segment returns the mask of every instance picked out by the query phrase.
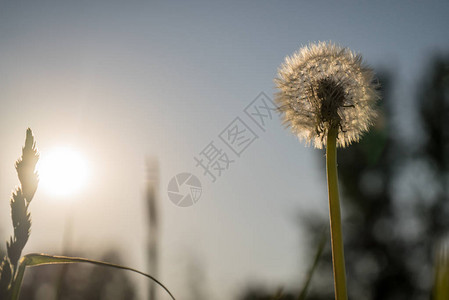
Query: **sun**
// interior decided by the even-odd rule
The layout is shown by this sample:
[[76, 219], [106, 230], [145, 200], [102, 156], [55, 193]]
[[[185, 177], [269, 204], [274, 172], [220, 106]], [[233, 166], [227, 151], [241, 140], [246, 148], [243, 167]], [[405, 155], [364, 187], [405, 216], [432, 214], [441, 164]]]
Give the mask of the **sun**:
[[55, 148], [45, 153], [41, 152], [41, 156], [37, 165], [37, 169], [39, 176], [39, 184], [47, 193], [57, 196], [70, 195], [80, 191], [86, 184], [89, 176], [89, 171], [86, 159], [79, 153], [69, 148], [59, 147], [60, 148]]

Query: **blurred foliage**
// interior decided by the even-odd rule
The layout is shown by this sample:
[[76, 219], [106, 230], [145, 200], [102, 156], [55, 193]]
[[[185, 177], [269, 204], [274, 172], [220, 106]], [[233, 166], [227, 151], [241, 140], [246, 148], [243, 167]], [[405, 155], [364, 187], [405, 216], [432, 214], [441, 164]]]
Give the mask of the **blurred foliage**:
[[[98, 266], [93, 266], [81, 264], [71, 264], [69, 265], [54, 265], [42, 266], [35, 268], [31, 268], [26, 271], [25, 277], [21, 292], [20, 298], [30, 300], [45, 300], [49, 299], [62, 300], [127, 300], [136, 299], [136, 288], [131, 282], [126, 272]], [[112, 262], [119, 264], [121, 263], [119, 255], [113, 251], [108, 251], [100, 260]]]
[[266, 290], [265, 288], [257, 286], [251, 286], [253, 287], [249, 287], [239, 299], [244, 300], [295, 300], [299, 297], [291, 293], [284, 293], [281, 289], [275, 292]]

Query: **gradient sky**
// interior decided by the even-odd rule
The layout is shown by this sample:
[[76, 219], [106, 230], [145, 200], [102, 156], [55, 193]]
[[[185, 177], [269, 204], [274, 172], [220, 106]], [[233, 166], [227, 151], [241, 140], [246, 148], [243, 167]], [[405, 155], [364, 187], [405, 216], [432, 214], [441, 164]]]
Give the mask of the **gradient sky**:
[[[145, 270], [145, 249], [147, 230], [144, 199], [145, 157], [151, 155], [158, 157], [161, 170], [161, 279], [181, 300], [186, 293], [189, 262], [197, 262], [206, 275], [204, 284], [210, 299], [230, 299], [249, 283], [261, 283], [267, 286], [297, 286], [309, 265], [304, 245], [307, 241], [296, 224], [297, 215], [315, 213], [327, 215], [327, 202], [324, 181], [322, 152], [304, 146], [274, 118], [267, 129], [215, 183], [211, 183], [195, 165], [193, 158], [229, 124], [262, 90], [271, 97], [274, 91], [273, 77], [284, 58], [309, 42], [331, 40], [361, 53], [371, 66], [392, 71], [395, 79], [396, 111], [405, 132], [413, 118], [407, 115], [421, 71], [434, 53], [448, 53], [449, 1], [230, 1], [219, 3], [188, 1], [2, 1], [0, 5], [0, 139], [2, 143], [0, 162], [0, 230], [2, 240], [6, 240], [11, 232], [8, 201], [12, 188], [18, 183], [13, 164], [20, 154], [27, 126], [32, 127], [41, 153], [56, 146], [69, 146], [83, 154], [89, 161], [93, 175], [88, 187], [76, 194], [56, 199], [39, 189], [31, 206], [33, 222], [32, 236], [24, 252], [47, 252], [59, 254], [62, 249], [65, 224], [70, 221], [73, 227], [71, 245], [98, 259], [104, 247], [116, 247], [125, 257], [124, 263]], [[179, 208], [170, 202], [166, 193], [168, 181], [179, 172], [190, 172], [200, 177], [204, 190], [200, 201], [191, 208]]]

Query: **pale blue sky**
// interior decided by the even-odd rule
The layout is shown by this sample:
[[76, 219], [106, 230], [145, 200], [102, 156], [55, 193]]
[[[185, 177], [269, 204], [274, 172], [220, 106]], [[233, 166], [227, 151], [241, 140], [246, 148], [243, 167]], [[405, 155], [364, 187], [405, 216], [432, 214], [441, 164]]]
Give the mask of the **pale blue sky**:
[[[303, 252], [306, 241], [297, 228], [295, 218], [300, 213], [319, 212], [326, 215], [327, 204], [320, 152], [304, 146], [275, 120], [216, 183], [210, 183], [194, 165], [193, 158], [231, 122], [262, 90], [272, 97], [276, 70], [285, 57], [310, 41], [331, 40], [361, 53], [372, 67], [394, 71], [398, 113], [405, 114], [403, 128], [412, 120], [407, 114], [420, 72], [433, 53], [448, 53], [449, 1], [229, 1], [225, 2], [165, 1], [1, 1], [0, 6], [0, 139], [3, 145], [0, 160], [0, 199], [1, 239], [5, 241], [10, 232], [8, 199], [12, 188], [17, 184], [13, 163], [18, 156], [28, 125], [33, 128], [41, 153], [57, 145], [68, 145], [82, 152], [89, 160], [95, 176], [89, 186], [70, 200], [70, 205], [39, 190], [32, 204], [33, 232], [25, 252], [43, 251], [59, 254], [65, 221], [69, 214], [74, 226], [73, 243], [85, 251], [96, 250], [103, 246], [114, 246], [130, 256], [125, 262], [134, 267], [144, 267], [146, 228], [143, 198], [145, 172], [143, 163], [146, 155], [158, 155], [161, 167], [162, 255], [161, 278], [181, 300], [185, 292], [187, 260], [201, 260], [206, 276], [206, 285], [211, 299], [230, 299], [249, 282], [261, 282], [270, 286], [296, 286], [308, 265]], [[196, 205], [187, 209], [178, 208], [167, 199], [166, 187], [171, 177], [185, 171], [197, 174], [204, 186], [203, 196]]]

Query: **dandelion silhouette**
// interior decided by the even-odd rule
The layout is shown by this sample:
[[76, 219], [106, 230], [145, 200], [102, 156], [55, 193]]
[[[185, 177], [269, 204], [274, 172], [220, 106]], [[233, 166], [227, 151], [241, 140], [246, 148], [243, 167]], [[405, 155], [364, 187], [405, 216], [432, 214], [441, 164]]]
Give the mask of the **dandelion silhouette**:
[[304, 47], [286, 59], [280, 68], [275, 82], [279, 91], [274, 98], [284, 114], [284, 123], [291, 128], [293, 133], [308, 144], [312, 142], [316, 148], [323, 148], [326, 144], [328, 133], [332, 127], [338, 127], [338, 146], [344, 147], [360, 139], [361, 134], [367, 131], [376, 116], [375, 105], [379, 97], [373, 79], [374, 74], [372, 70], [362, 63], [362, 58], [346, 48], [342, 48], [334, 44], [321, 42]]
[[287, 57], [279, 69], [275, 83], [279, 91], [274, 97], [283, 115], [285, 125], [291, 128], [292, 132], [308, 144], [312, 143], [317, 148], [326, 147], [326, 160], [333, 264], [335, 295], [335, 300], [347, 300], [346, 280], [338, 187], [336, 152], [336, 146], [345, 147], [360, 139], [362, 133], [368, 130], [376, 115], [375, 106], [379, 97], [376, 91], [376, 86], [373, 82], [374, 73], [370, 68], [363, 64], [361, 56], [355, 54], [349, 49], [340, 47], [332, 43], [320, 42], [302, 48], [291, 56]]

